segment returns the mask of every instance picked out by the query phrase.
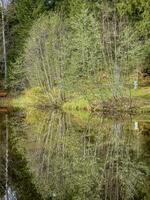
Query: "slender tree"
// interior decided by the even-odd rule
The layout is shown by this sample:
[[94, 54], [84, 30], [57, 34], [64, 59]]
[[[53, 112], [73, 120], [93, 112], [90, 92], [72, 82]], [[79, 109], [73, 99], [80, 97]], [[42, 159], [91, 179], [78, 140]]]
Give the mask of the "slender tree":
[[6, 49], [6, 45], [5, 30], [5, 6], [3, 5], [5, 5], [3, 0], [0, 1], [1, 5], [1, 14], [2, 26], [2, 30], [3, 44], [3, 60], [4, 64], [5, 78], [5, 85], [4, 86], [6, 90], [7, 88], [7, 60]]

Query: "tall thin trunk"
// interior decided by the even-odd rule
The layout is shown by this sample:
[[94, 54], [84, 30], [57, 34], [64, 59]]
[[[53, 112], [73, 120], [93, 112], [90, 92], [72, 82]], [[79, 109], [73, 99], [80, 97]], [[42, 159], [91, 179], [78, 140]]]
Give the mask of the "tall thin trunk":
[[116, 10], [115, 9], [114, 16], [114, 84], [115, 82], [114, 86], [114, 90], [113, 93], [114, 91], [114, 96], [117, 96], [118, 92], [117, 91], [119, 87], [120, 81], [120, 69], [118, 64], [117, 53], [117, 21], [116, 16], [117, 18], [116, 14]]
[[7, 61], [6, 48], [6, 44], [5, 29], [5, 16], [4, 18], [5, 14], [5, 11], [4, 4], [3, 0], [1, 0], [0, 2], [1, 4], [1, 9], [2, 7], [1, 11], [2, 9], [1, 15], [2, 25], [2, 29], [3, 43], [3, 57], [4, 61], [5, 75], [5, 86], [4, 86], [6, 90], [7, 88]]
[[7, 113], [5, 117], [6, 127], [6, 144], [5, 159], [5, 190], [6, 200], [9, 200], [8, 193], [8, 154], [9, 156], [8, 151], [8, 116]]

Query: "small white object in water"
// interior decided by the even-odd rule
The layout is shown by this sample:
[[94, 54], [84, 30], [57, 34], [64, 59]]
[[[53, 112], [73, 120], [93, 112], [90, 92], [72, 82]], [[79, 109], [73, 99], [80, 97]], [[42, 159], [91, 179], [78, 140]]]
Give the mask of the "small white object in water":
[[134, 130], [139, 130], [138, 122], [135, 122], [134, 125]]
[[53, 193], [53, 197], [56, 197], [56, 193]]
[[7, 190], [7, 194], [5, 194], [4, 198], [1, 200], [17, 200], [16, 194], [15, 190], [14, 192], [10, 187], [9, 186]]

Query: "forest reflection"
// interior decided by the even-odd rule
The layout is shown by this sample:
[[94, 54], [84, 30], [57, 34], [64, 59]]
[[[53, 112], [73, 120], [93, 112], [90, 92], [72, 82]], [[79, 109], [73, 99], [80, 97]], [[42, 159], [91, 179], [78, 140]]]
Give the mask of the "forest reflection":
[[[8, 187], [17, 194], [17, 199], [42, 199], [46, 200], [50, 199], [65, 200], [128, 200], [132, 199], [141, 200], [148, 200], [149, 182], [148, 176], [149, 172], [149, 123], [142, 121], [138, 122], [138, 127], [135, 128], [135, 122], [132, 117], [114, 118], [105, 118], [101, 116], [92, 116], [88, 113], [78, 113], [68, 114], [58, 111], [45, 112], [33, 109], [25, 113], [21, 112], [14, 113], [10, 115], [8, 124], [9, 128], [9, 146], [8, 183]], [[6, 179], [3, 170], [5, 171], [6, 152], [5, 137], [3, 125], [1, 125], [1, 147], [2, 149], [0, 158], [4, 166], [1, 166], [1, 198], [6, 194], [5, 185]]]

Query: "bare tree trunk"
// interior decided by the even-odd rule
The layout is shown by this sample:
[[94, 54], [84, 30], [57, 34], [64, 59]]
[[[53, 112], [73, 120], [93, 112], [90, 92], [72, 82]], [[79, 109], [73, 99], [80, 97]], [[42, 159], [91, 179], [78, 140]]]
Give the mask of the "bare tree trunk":
[[0, 1], [1, 5], [1, 9], [2, 7], [1, 11], [2, 9], [1, 16], [2, 24], [2, 28], [3, 42], [3, 57], [4, 61], [5, 75], [5, 89], [7, 89], [7, 61], [6, 48], [6, 44], [5, 29], [5, 18], [4, 20], [5, 12], [4, 4], [3, 0]]
[[117, 53], [117, 34], [118, 36], [117, 29], [117, 21], [116, 16], [117, 18], [116, 13], [116, 9], [114, 12], [114, 86], [113, 93], [114, 91], [114, 96], [118, 96], [118, 92], [117, 91], [119, 87], [120, 81], [120, 68], [118, 64]]
[[5, 160], [5, 180], [6, 178], [5, 182], [6, 180], [5, 184], [5, 188], [6, 192], [5, 190], [6, 200], [9, 200], [8, 193], [8, 161], [9, 163], [8, 158], [9, 154], [8, 149], [8, 117], [7, 113], [5, 117], [6, 127], [6, 145]]

